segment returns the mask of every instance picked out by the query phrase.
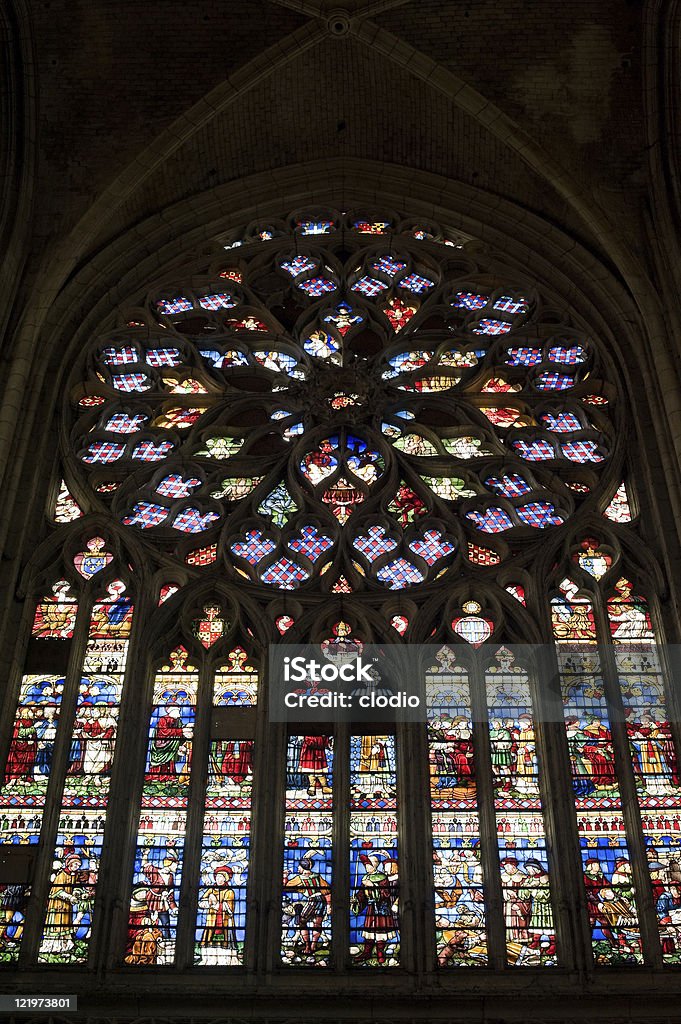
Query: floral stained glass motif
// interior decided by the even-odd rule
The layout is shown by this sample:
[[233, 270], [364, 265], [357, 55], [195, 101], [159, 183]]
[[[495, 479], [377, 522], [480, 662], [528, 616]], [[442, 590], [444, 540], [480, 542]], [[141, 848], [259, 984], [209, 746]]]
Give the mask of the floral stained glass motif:
[[515, 662], [513, 653], [501, 647], [486, 674], [486, 682], [495, 807], [508, 962], [512, 966], [551, 965], [557, 962], [556, 940], [551, 895], [545, 826], [539, 786], [539, 767], [537, 757], [533, 706], [527, 674]]
[[394, 735], [353, 735], [350, 740], [350, 949], [353, 964], [365, 967], [389, 967], [399, 965], [399, 885], [397, 840], [396, 745]]
[[435, 897], [435, 923], [438, 963], [440, 967], [481, 966], [487, 964], [487, 947], [479, 820], [477, 803], [471, 703], [467, 672], [457, 664], [453, 648], [443, 647], [436, 653], [436, 662], [427, 670], [425, 681]]
[[52, 858], [52, 871], [38, 959], [45, 963], [86, 963], [92, 931], [96, 889], [103, 843], [111, 775], [117, 738], [119, 712], [133, 616], [133, 604], [122, 581], [116, 580], [109, 585], [107, 598], [93, 606], [73, 725], [65, 783], [61, 799], [58, 830]]
[[287, 746], [282, 909], [281, 954], [283, 964], [325, 967], [330, 963], [332, 928], [331, 888], [332, 884], [333, 790], [333, 736], [322, 734], [294, 734], [289, 737]]

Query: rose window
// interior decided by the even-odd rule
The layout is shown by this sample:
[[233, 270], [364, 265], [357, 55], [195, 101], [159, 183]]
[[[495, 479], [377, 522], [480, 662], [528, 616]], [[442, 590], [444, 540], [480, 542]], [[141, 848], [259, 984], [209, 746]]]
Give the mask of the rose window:
[[[556, 301], [506, 273], [494, 273], [463, 244], [446, 246], [423, 234], [362, 231], [351, 217], [346, 231], [331, 217], [300, 221], [292, 235], [266, 229], [179, 282], [154, 289], [144, 303], [96, 339], [70, 387], [73, 490], [90, 512], [107, 508], [146, 543], [199, 572], [216, 563], [229, 575], [270, 590], [399, 589], [428, 585], [440, 577], [530, 557], [534, 540], [566, 524], [578, 507], [601, 504], [617, 425], [616, 393], [596, 343], [584, 324], [555, 314]], [[304, 224], [326, 224], [325, 231], [304, 231]]]

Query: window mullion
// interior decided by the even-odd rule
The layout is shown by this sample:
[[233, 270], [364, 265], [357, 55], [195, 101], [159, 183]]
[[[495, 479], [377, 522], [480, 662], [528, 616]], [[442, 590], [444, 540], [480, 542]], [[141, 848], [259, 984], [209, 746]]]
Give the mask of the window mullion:
[[258, 707], [254, 767], [253, 816], [252, 830], [256, 841], [252, 853], [252, 868], [248, 911], [250, 919], [246, 934], [246, 960], [253, 970], [269, 975], [280, 967], [283, 838], [285, 813], [285, 786], [287, 743], [287, 726], [269, 721], [269, 696], [267, 686], [261, 686]]
[[[652, 888], [647, 867], [648, 863], [635, 780], [626, 727], [625, 713], [612, 644], [606, 641], [601, 647], [603, 658], [602, 665], [606, 698], [609, 704], [612, 741], [616, 775], [621, 794], [622, 810], [630, 850], [632, 871], [636, 892], [644, 959], [648, 965], [658, 967], [662, 965], [662, 955]], [[608, 621], [601, 592], [597, 590], [594, 595], [594, 607], [599, 637], [609, 639]]]
[[330, 965], [333, 970], [342, 971], [350, 965], [350, 816], [350, 741], [351, 729], [346, 723], [338, 723], [334, 732], [333, 823], [332, 930], [332, 952]]
[[[570, 779], [570, 765], [564, 726], [558, 666], [554, 646], [542, 645], [539, 649], [532, 689], [539, 764], [539, 782], [546, 833], [550, 838], [547, 851], [552, 898], [555, 914], [558, 952], [561, 966], [571, 969], [587, 970], [592, 963], [583, 881], [576, 868], [580, 862], [579, 844]], [[550, 684], [552, 679], [558, 682], [557, 692]], [[565, 856], [568, 848], [572, 848], [573, 856]]]
[[[434, 929], [434, 912], [432, 830], [430, 803], [430, 779], [426, 725], [411, 725], [404, 723], [398, 729], [398, 827], [400, 864], [411, 866], [408, 874], [402, 866], [400, 873], [400, 897], [402, 913], [401, 950], [402, 967], [408, 962], [418, 976], [430, 972], [436, 960], [436, 949]], [[411, 914], [405, 915], [405, 906], [408, 902], [412, 906]]]
[[[537, 733], [541, 748], [544, 771], [539, 775], [547, 830], [551, 836], [549, 865], [556, 916], [556, 927], [560, 959], [563, 966], [587, 972], [594, 966], [583, 879], [580, 869], [581, 855], [571, 778], [571, 766], [564, 721], [560, 672], [555, 645], [542, 645], [539, 657], [537, 679], [548, 684], [535, 687], [535, 705], [540, 726]], [[556, 687], [550, 686], [551, 680], [556, 681]], [[572, 849], [571, 857], [565, 854]]]
[[500, 877], [496, 814], [494, 803], [494, 793], [485, 678], [481, 658], [472, 658], [469, 679], [473, 724], [473, 746], [474, 752], [481, 848], [481, 859], [486, 912], [489, 966], [498, 970], [506, 966], [506, 935], [504, 919], [504, 904]]
[[91, 592], [80, 596], [77, 616], [59, 712], [59, 718], [45, 802], [38, 855], [31, 885], [31, 894], [25, 917], [24, 933], [19, 959], [19, 965], [32, 964], [36, 961], [45, 918], [47, 898], [51, 882], [52, 858], [56, 837], [61, 800], [69, 758], [76, 708], [93, 602]]

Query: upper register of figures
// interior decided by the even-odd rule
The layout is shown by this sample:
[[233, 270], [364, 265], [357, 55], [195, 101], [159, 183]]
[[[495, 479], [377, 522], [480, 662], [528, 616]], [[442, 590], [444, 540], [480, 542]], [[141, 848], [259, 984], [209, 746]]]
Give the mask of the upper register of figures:
[[333, 590], [342, 578], [343, 590], [414, 588], [467, 565], [497, 565], [538, 537], [569, 520], [580, 506], [602, 508], [611, 494], [601, 494], [601, 474], [611, 461], [621, 413], [612, 376], [584, 325], [557, 313], [528, 283], [490, 273], [477, 242], [389, 216], [312, 211], [282, 224], [258, 225], [221, 248], [212, 263], [188, 269], [184, 278], [153, 290], [147, 300], [94, 340], [72, 379], [69, 395], [71, 428], [64, 456], [87, 512], [106, 509], [150, 543], [199, 571], [219, 560], [230, 575], [270, 590]]

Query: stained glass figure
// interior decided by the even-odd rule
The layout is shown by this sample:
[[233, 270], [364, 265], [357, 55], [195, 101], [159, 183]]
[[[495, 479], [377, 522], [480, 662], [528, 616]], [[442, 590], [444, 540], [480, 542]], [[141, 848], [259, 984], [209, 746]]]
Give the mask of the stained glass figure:
[[470, 436], [462, 436], [453, 438], [443, 438], [442, 441], [445, 450], [456, 459], [461, 460], [466, 460], [478, 458], [494, 454], [491, 448], [483, 444], [479, 438]]
[[52, 587], [52, 592], [41, 599], [37, 604], [31, 633], [32, 637], [44, 639], [70, 639], [73, 635], [78, 607], [76, 599], [71, 592], [70, 584], [65, 580], [58, 580]]
[[481, 393], [491, 394], [515, 393], [522, 390], [522, 385], [517, 383], [515, 384], [511, 383], [501, 376], [494, 376], [487, 379], [481, 387]]
[[597, 631], [592, 603], [586, 595], [580, 594], [575, 584], [567, 579], [561, 584], [560, 594], [552, 600], [553, 633], [557, 644], [567, 739], [572, 773], [573, 790], [594, 959], [598, 964], [639, 963], [642, 957], [636, 897], [611, 733], [610, 716], [597, 645]]
[[632, 522], [632, 514], [625, 483], [622, 482], [604, 512], [604, 516], [614, 522], [623, 524]]
[[551, 896], [544, 818], [540, 794], [533, 707], [527, 674], [515, 661], [513, 654], [506, 648], [500, 648], [486, 675], [486, 681], [494, 793], [508, 963], [513, 966], [549, 965], [557, 962], [556, 941]]
[[154, 420], [152, 425], [157, 427], [181, 430], [189, 429], [203, 415], [205, 408], [178, 407], [168, 409]]
[[211, 492], [211, 497], [217, 499], [222, 499], [230, 503], [239, 501], [245, 497], [262, 481], [263, 477], [235, 477], [223, 478], [220, 482], [220, 489]]
[[364, 317], [355, 310], [346, 302], [342, 301], [336, 306], [334, 311], [324, 316], [323, 319], [324, 323], [330, 324], [344, 337], [352, 327], [356, 326], [364, 322]]
[[[201, 850], [200, 881], [195, 936], [195, 963], [203, 965], [237, 965], [243, 963], [247, 913], [246, 891], [250, 857], [251, 805], [254, 741], [234, 734], [235, 723], [230, 731], [228, 714], [220, 731], [226, 734], [212, 739], [210, 744], [208, 780], [205, 797]], [[254, 707], [257, 702], [258, 676], [244, 648], [236, 648], [228, 655], [228, 663], [216, 671], [213, 689], [213, 709]]]
[[480, 832], [477, 803], [471, 703], [467, 672], [457, 663], [453, 649], [445, 646], [437, 652], [435, 662], [426, 672], [425, 682], [435, 898], [435, 919], [437, 962], [440, 967], [481, 966], [487, 964], [487, 949], [483, 877], [480, 856]]
[[53, 518], [56, 523], [66, 523], [74, 521], [83, 516], [83, 512], [78, 504], [72, 496], [63, 478], [60, 483], [58, 494], [56, 499]]
[[391, 626], [401, 635], [405, 634], [409, 625], [409, 620], [407, 616], [402, 614], [398, 614], [391, 617], [390, 622]]
[[125, 962], [138, 967], [174, 963], [179, 903], [179, 890], [182, 873], [189, 789], [192, 744], [198, 677], [184, 648], [176, 648], [155, 678], [149, 727], [149, 736], [137, 840], [136, 844]]
[[104, 835], [111, 775], [116, 745], [119, 711], [133, 615], [133, 604], [122, 581], [116, 580], [109, 584], [107, 597], [93, 606], [71, 738], [66, 779], [62, 795], [45, 920], [39, 950], [39, 961], [46, 963], [86, 963], [92, 930], [95, 895]]
[[328, 966], [331, 952], [332, 906], [331, 902], [333, 822], [333, 779], [334, 749], [332, 736], [321, 734], [302, 735], [294, 734], [289, 737], [286, 756], [286, 778], [281, 945], [282, 962], [287, 965]]
[[490, 407], [482, 407], [481, 411], [493, 425], [501, 429], [505, 429], [515, 425], [524, 425], [528, 419], [522, 415], [520, 410], [510, 407]]
[[353, 965], [389, 967], [399, 965], [399, 885], [397, 843], [396, 762], [395, 737], [391, 735], [353, 735], [350, 740], [350, 951]]
[[273, 523], [280, 527], [284, 526], [294, 513], [298, 511], [298, 506], [288, 490], [284, 482], [280, 482], [274, 489], [258, 506], [258, 513], [271, 519]]
[[467, 486], [463, 478], [459, 477], [439, 477], [422, 475], [422, 479], [433, 492], [440, 497], [450, 501], [455, 501], [462, 498], [473, 497], [477, 493], [473, 489]]
[[397, 333], [407, 325], [416, 312], [417, 307], [403, 302], [400, 298], [393, 297], [386, 305], [383, 310], [384, 315], [388, 320], [394, 332]]
[[328, 506], [341, 525], [345, 525], [355, 507], [364, 501], [365, 497], [364, 493], [355, 486], [345, 477], [341, 476], [329, 487], [322, 493], [322, 502]]
[[218, 460], [226, 460], [238, 452], [243, 444], [243, 439], [224, 436], [209, 437], [205, 441], [205, 447], [197, 451], [195, 455]]
[[387, 506], [387, 511], [397, 519], [401, 526], [405, 527], [427, 513], [427, 508], [424, 501], [402, 480], [396, 493]]
[[439, 453], [433, 443], [422, 435], [415, 433], [409, 433], [401, 436], [394, 443], [394, 447], [406, 454], [423, 457], [428, 457], [437, 456]]
[[321, 330], [318, 330], [311, 333], [309, 337], [304, 341], [303, 346], [304, 350], [310, 355], [319, 359], [327, 360], [338, 365], [342, 365], [342, 358], [340, 354], [340, 346], [337, 340], [329, 333]]

